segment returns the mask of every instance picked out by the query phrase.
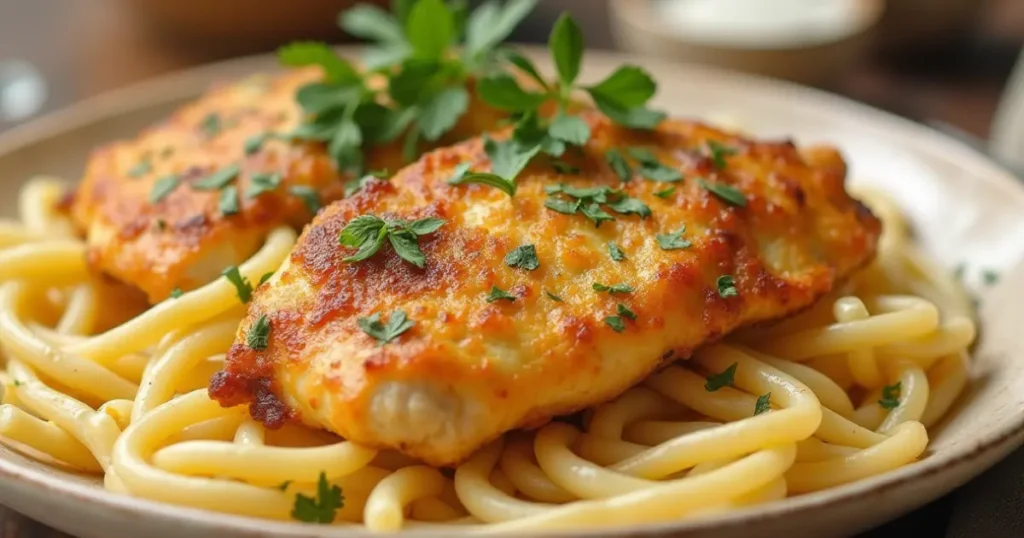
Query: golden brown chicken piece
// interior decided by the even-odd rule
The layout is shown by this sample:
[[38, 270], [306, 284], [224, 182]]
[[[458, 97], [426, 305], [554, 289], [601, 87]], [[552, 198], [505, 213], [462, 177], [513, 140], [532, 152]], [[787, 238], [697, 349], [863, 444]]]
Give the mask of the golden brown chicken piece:
[[[844, 191], [844, 167], [836, 151], [817, 150], [807, 160], [790, 142], [757, 142], [724, 133], [702, 124], [668, 120], [652, 133], [626, 130], [591, 112], [584, 116], [594, 134], [579, 154], [569, 151], [564, 159], [579, 172], [558, 173], [547, 158], [536, 158], [518, 178], [515, 197], [487, 185], [452, 185], [447, 182], [460, 162], [485, 171], [491, 166], [480, 138], [432, 152], [398, 174], [328, 208], [306, 229], [286, 264], [256, 295], [223, 370], [213, 378], [209, 392], [224, 405], [249, 404], [253, 416], [273, 428], [291, 417], [369, 445], [394, 448], [438, 466], [456, 463], [490, 440], [513, 428], [538, 426], [551, 418], [611, 399], [666, 362], [689, 356], [694, 349], [744, 325], [782, 317], [806, 307], [872, 258], [880, 231], [880, 221]], [[354, 218], [368, 213], [396, 221], [438, 216], [447, 223], [418, 239], [427, 261], [423, 270], [400, 258], [388, 243], [366, 261], [345, 262], [354, 249], [339, 245], [339, 232]], [[385, 327], [402, 311], [414, 325], [383, 344], [362, 328], [374, 314]], [[608, 149], [640, 158], [630, 161], [633, 176], [623, 183], [606, 159]], [[246, 341], [261, 323], [268, 332], [265, 349]], [[597, 215], [592, 204], [612, 218], [597, 225], [583, 211]], [[536, 268], [521, 248], [528, 244], [536, 251]], [[681, 171], [681, 182], [652, 181], [643, 175], [670, 180]], [[494, 286], [509, 295], [494, 301]], [[580, 197], [586, 199], [572, 215], [570, 211]]]
[[[324, 144], [268, 138], [261, 145], [254, 142], [262, 133], [289, 133], [302, 122], [302, 111], [295, 99], [297, 89], [320, 78], [318, 69], [302, 69], [275, 76], [256, 76], [214, 89], [132, 140], [115, 142], [93, 152], [72, 204], [72, 218], [88, 239], [90, 265], [144, 291], [153, 303], [163, 299], [175, 288], [189, 290], [213, 280], [227, 266], [238, 264], [256, 251], [270, 230], [283, 224], [299, 227], [311, 220], [317, 200], [322, 206], [342, 196], [345, 182], [353, 178], [339, 174]], [[472, 98], [469, 110], [442, 143], [459, 141], [494, 127], [501, 115]], [[366, 159], [369, 170], [396, 169], [403, 165], [400, 142], [372, 149]], [[237, 166], [238, 173], [226, 183], [235, 189], [226, 195], [223, 189], [198, 190], [193, 186], [216, 173], [229, 173]], [[238, 212], [225, 215], [222, 196], [235, 198]]]

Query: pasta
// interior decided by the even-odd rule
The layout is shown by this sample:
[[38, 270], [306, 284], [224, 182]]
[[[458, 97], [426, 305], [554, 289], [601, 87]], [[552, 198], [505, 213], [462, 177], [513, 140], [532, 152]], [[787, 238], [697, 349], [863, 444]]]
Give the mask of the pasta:
[[[243, 313], [231, 284], [222, 279], [141, 312], [120, 312], [117, 288], [88, 273], [83, 246], [60, 215], [50, 209], [61, 184], [40, 178], [26, 185], [19, 200], [20, 220], [0, 222], [0, 342], [6, 365], [1, 373], [0, 441], [27, 455], [83, 473], [102, 474], [106, 488], [119, 493], [210, 510], [273, 519], [296, 518], [301, 499], [315, 499], [337, 487], [345, 498], [318, 521], [363, 525], [378, 532], [422, 527], [499, 532], [581, 528], [696, 517], [833, 487], [898, 468], [926, 455], [929, 429], [947, 413], [968, 382], [968, 350], [976, 334], [972, 301], [954, 280], [918, 251], [896, 206], [876, 192], [862, 194], [886, 225], [877, 260], [816, 307], [772, 327], [744, 330], [658, 372], [614, 400], [565, 421], [554, 421], [532, 432], [512, 432], [479, 451], [452, 473], [293, 424], [270, 432], [239, 408], [225, 409], [206, 395], [205, 382], [223, 359]], [[239, 268], [252, 281], [281, 264], [296, 239], [291, 229], [274, 230], [261, 250]], [[112, 314], [120, 321], [104, 330]]]

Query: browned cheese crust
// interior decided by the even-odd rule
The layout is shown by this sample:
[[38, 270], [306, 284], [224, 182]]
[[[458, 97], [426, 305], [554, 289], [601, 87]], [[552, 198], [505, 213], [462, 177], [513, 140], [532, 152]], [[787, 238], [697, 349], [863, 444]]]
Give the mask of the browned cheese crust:
[[[547, 159], [537, 157], [517, 179], [518, 193], [512, 198], [492, 186], [447, 184], [457, 164], [471, 162], [473, 171], [490, 169], [480, 138], [429, 153], [388, 181], [375, 182], [358, 195], [329, 206], [305, 231], [284, 267], [257, 293], [222, 372], [215, 376], [209, 392], [224, 405], [250, 404], [251, 414], [273, 428], [291, 417], [368, 445], [394, 448], [435, 465], [454, 464], [508, 429], [540, 425], [551, 418], [606, 401], [633, 385], [670, 358], [686, 358], [697, 347], [745, 325], [782, 317], [808, 306], [873, 257], [881, 223], [844, 189], [845, 165], [835, 150], [820, 147], [802, 153], [791, 142], [758, 142], [693, 122], [668, 120], [651, 133], [624, 129], [591, 112], [584, 116], [594, 134], [581, 152], [568, 151], [564, 160], [580, 169], [578, 174], [557, 174]], [[388, 244], [366, 262], [343, 262], [354, 250], [339, 245], [338, 234], [350, 219], [369, 212], [386, 219], [442, 218], [448, 222], [435, 233], [419, 238], [427, 266], [422, 270], [400, 259]], [[582, 214], [568, 215], [545, 208], [546, 185], [614, 186], [651, 207], [652, 216], [622, 215], [597, 227]], [[686, 177], [669, 196], [654, 196], [669, 185], [637, 177], [622, 184], [605, 159], [606, 149], [643, 146]], [[400, 309], [416, 324], [392, 342], [381, 345], [358, 327], [356, 319], [380, 313], [385, 321]], [[534, 244], [541, 266], [533, 271], [508, 266], [503, 260], [510, 251], [524, 244]], [[700, 185], [698, 178], [739, 188], [749, 202], [744, 208], [727, 204]], [[245, 346], [245, 334], [263, 314], [270, 320], [269, 346], [260, 352]], [[678, 231], [685, 225], [690, 249], [664, 250], [655, 235]], [[708, 156], [709, 139], [737, 150], [721, 171]], [[625, 330], [617, 333], [604, 319], [616, 315], [619, 302], [635, 313], [637, 320], [624, 319]], [[722, 298], [716, 283], [720, 275], [734, 275], [738, 296]], [[627, 284], [636, 290], [625, 295], [594, 291], [593, 284]], [[514, 294], [515, 301], [485, 301], [493, 285]], [[607, 247], [612, 241], [625, 252], [625, 261], [613, 261]]]

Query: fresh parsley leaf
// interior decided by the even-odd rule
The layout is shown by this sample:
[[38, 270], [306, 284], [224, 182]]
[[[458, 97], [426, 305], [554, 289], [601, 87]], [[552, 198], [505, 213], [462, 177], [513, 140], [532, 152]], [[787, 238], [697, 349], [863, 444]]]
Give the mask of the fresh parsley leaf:
[[562, 298], [559, 296], [554, 294], [549, 291], [545, 290], [545, 294], [551, 299], [557, 302], [564, 302]]
[[878, 400], [879, 405], [885, 409], [890, 410], [894, 409], [899, 406], [900, 402], [899, 400], [901, 391], [901, 382], [898, 382], [892, 385], [887, 385], [883, 387], [881, 400]]
[[190, 187], [195, 190], [206, 191], [221, 190], [238, 176], [240, 169], [237, 164], [231, 164], [213, 172], [204, 177], [192, 182]]
[[147, 159], [143, 159], [136, 164], [128, 171], [128, 175], [133, 178], [138, 178], [144, 176], [148, 174], [152, 171], [152, 167], [151, 162]]
[[544, 94], [529, 92], [520, 87], [516, 79], [506, 73], [499, 73], [480, 79], [477, 83], [476, 89], [481, 99], [490, 105], [500, 109], [515, 112], [519, 112], [536, 109], [547, 99]]
[[492, 288], [486, 299], [487, 303], [493, 303], [499, 300], [515, 301], [516, 297], [515, 296], [501, 289], [496, 286], [492, 286]]
[[419, 128], [426, 140], [434, 141], [450, 130], [467, 109], [469, 101], [469, 96], [465, 87], [459, 86], [446, 88], [431, 98], [421, 106], [418, 122]]
[[637, 315], [630, 309], [624, 304], [618, 302], [617, 307], [617, 314], [623, 318], [629, 319], [634, 321], [637, 319]]
[[756, 402], [754, 413], [754, 416], [767, 412], [771, 410], [770, 400], [771, 392], [766, 393], [766, 394], [759, 396]]
[[622, 197], [621, 199], [607, 203], [608, 207], [619, 214], [634, 214], [639, 215], [643, 218], [650, 217], [652, 213], [649, 207], [638, 199], [630, 197]]
[[582, 213], [593, 221], [596, 227], [599, 227], [602, 222], [614, 220], [612, 216], [600, 208], [599, 203], [594, 202], [584, 204], [580, 208]]
[[269, 272], [263, 274], [258, 282], [257, 287], [262, 285], [266, 282], [274, 275], [274, 274], [273, 270]]
[[548, 132], [550, 136], [556, 139], [561, 140], [569, 144], [580, 146], [584, 145], [590, 137], [591, 133], [590, 129], [587, 123], [577, 116], [572, 116], [561, 114], [551, 123]]
[[293, 481], [292, 480], [288, 480], [283, 482], [279, 485], [276, 487], [281, 491], [286, 491], [287, 489]]
[[431, 60], [440, 60], [455, 36], [455, 27], [452, 12], [444, 0], [419, 0], [412, 7], [405, 25], [405, 32], [406, 38], [412, 49], [413, 56], [420, 59]]
[[580, 168], [567, 162], [560, 159], [554, 159], [551, 163], [555, 171], [560, 174], [580, 174]]
[[[529, 162], [540, 150], [540, 145], [525, 145], [515, 140], [508, 140], [499, 142], [487, 137], [484, 142], [484, 148], [491, 161], [492, 172], [500, 177], [504, 178], [514, 185], [514, 179], [527, 166]], [[514, 188], [511, 195], [514, 195]]]
[[211, 113], [207, 114], [200, 123], [199, 128], [203, 131], [207, 138], [212, 138], [217, 136], [221, 131], [223, 126], [220, 115], [212, 111]]
[[457, 175], [451, 178], [448, 183], [454, 185], [458, 185], [476, 183], [491, 186], [496, 188], [507, 194], [511, 197], [515, 195], [516, 189], [516, 185], [514, 182], [496, 174], [483, 172], [469, 172], [463, 171], [462, 175]]
[[652, 193], [656, 196], [660, 198], [667, 199], [675, 193], [676, 189], [675, 185], [671, 185], [665, 189]]
[[260, 151], [265, 142], [273, 136], [271, 133], [263, 132], [252, 136], [246, 139], [243, 146], [244, 153], [247, 155], [251, 155]]
[[643, 165], [659, 166], [661, 164], [657, 157], [650, 149], [645, 147], [634, 146], [627, 148], [629, 155]]
[[683, 238], [683, 234], [685, 233], [685, 226], [683, 226], [676, 233], [656, 234], [656, 239], [658, 244], [661, 249], [666, 250], [686, 249], [692, 246], [691, 242]]
[[405, 42], [402, 28], [397, 20], [388, 12], [375, 5], [360, 3], [340, 14], [338, 20], [339, 26], [348, 33], [356, 37], [376, 41], [395, 43]]
[[316, 42], [294, 42], [279, 48], [277, 52], [278, 59], [281, 64], [294, 67], [317, 66], [321, 68], [324, 74], [324, 82], [328, 83], [341, 84], [353, 83], [359, 80], [360, 76], [353, 66], [347, 61], [338, 56], [330, 46], [324, 43]]
[[582, 58], [584, 45], [582, 33], [576, 23], [567, 13], [563, 13], [556, 22], [550, 35], [548, 45], [558, 72], [560, 82], [565, 89], [569, 88], [578, 76]]
[[517, 247], [507, 254], [504, 260], [507, 265], [511, 267], [521, 268], [530, 271], [536, 270], [540, 264], [536, 252], [535, 246], [531, 244], [528, 244]]
[[720, 183], [709, 183], [702, 179], [698, 179], [698, 183], [701, 187], [710, 192], [723, 201], [730, 205], [741, 207], [745, 207], [748, 202], [744, 194], [739, 190], [732, 186]]
[[717, 278], [717, 287], [719, 296], [723, 298], [733, 297], [738, 295], [738, 291], [735, 285], [735, 281], [733, 275], [723, 275]]
[[342, 260], [348, 262], [355, 262], [364, 260], [374, 255], [383, 245], [386, 239], [388, 230], [385, 221], [373, 215], [361, 215], [352, 220], [340, 231], [339, 241], [341, 245], [358, 249], [356, 253]]
[[410, 222], [404, 221], [385, 221], [373, 215], [362, 215], [349, 222], [339, 235], [339, 243], [345, 246], [359, 249], [352, 255], [342, 259], [346, 262], [356, 262], [364, 260], [377, 253], [386, 240], [390, 242], [398, 256], [422, 269], [425, 265], [425, 258], [418, 244], [418, 236], [432, 233], [445, 223], [444, 220], [431, 217]]
[[614, 261], [620, 262], [625, 260], [626, 258], [625, 254], [621, 248], [614, 243], [609, 243], [608, 248], [610, 256]]
[[296, 495], [293, 510], [290, 515], [293, 519], [309, 523], [328, 524], [332, 523], [338, 510], [344, 506], [344, 497], [340, 487], [329, 483], [325, 473], [321, 472], [319, 477], [316, 498], [308, 497], [300, 493]]
[[184, 293], [182, 289], [178, 287], [176, 287], [170, 292], [169, 296], [176, 299], [182, 296]]
[[680, 182], [683, 178], [682, 173], [675, 169], [666, 166], [660, 163], [654, 164], [643, 163], [639, 169], [639, 174], [649, 180], [657, 182]]
[[249, 348], [256, 350], [263, 350], [268, 346], [271, 327], [269, 318], [266, 314], [262, 314], [253, 324], [250, 328], [246, 336], [246, 343]]
[[378, 345], [382, 346], [386, 343], [390, 342], [414, 326], [414, 322], [408, 319], [406, 313], [401, 310], [396, 310], [391, 315], [389, 320], [386, 325], [381, 321], [381, 317], [380, 313], [375, 313], [368, 317], [361, 317], [357, 318], [357, 325], [368, 335], [374, 338], [378, 341]]
[[606, 100], [614, 103], [618, 106], [627, 109], [644, 105], [654, 94], [656, 89], [656, 84], [648, 73], [639, 67], [631, 65], [624, 65], [596, 85], [584, 88], [592, 95], [597, 95]]
[[607, 285], [596, 282], [592, 284], [594, 291], [599, 292], [608, 292], [612, 294], [621, 294], [632, 293], [636, 289], [624, 283], [621, 283], [613, 285]]
[[[549, 84], [539, 72], [533, 62], [526, 57], [513, 50], [502, 51], [502, 57], [507, 61], [525, 73], [536, 82], [543, 89], [550, 92]], [[527, 0], [532, 3], [535, 0]]]
[[577, 199], [571, 201], [567, 200], [552, 198], [548, 198], [545, 202], [545, 207], [560, 213], [571, 215], [576, 213], [580, 209], [581, 201]]
[[392, 229], [388, 231], [388, 239], [396, 253], [400, 257], [405, 260], [422, 269], [424, 268], [426, 259], [418, 244], [418, 239], [416, 234], [406, 229]]
[[493, 0], [484, 3], [474, 10], [468, 19], [466, 26], [466, 55], [471, 59], [478, 58], [492, 49], [510, 35], [514, 28], [534, 9], [537, 0], [509, 0], [502, 5]]
[[250, 176], [250, 182], [246, 194], [246, 198], [251, 199], [255, 198], [264, 193], [268, 192], [272, 192], [278, 188], [282, 180], [282, 175], [275, 173], [267, 173], [257, 173]]
[[180, 179], [174, 175], [170, 175], [161, 178], [156, 181], [149, 195], [149, 202], [155, 204], [164, 199], [176, 189], [180, 183]]
[[625, 324], [620, 316], [608, 316], [604, 318], [604, 322], [609, 326], [616, 332], [622, 333], [625, 329]]
[[432, 217], [427, 217], [416, 220], [404, 226], [416, 235], [426, 235], [434, 232], [447, 222], [443, 219]]
[[290, 194], [300, 199], [305, 205], [311, 214], [316, 215], [322, 206], [320, 198], [316, 190], [311, 187], [302, 185], [290, 186], [288, 190]]
[[346, 198], [351, 196], [360, 191], [368, 184], [374, 180], [386, 178], [388, 174], [388, 170], [380, 170], [376, 171], [370, 171], [369, 173], [347, 182], [345, 187], [344, 194]]
[[709, 154], [716, 169], [720, 170], [724, 169], [727, 165], [726, 157], [733, 155], [737, 153], [735, 149], [724, 145], [714, 140], [708, 140], [706, 144]]
[[218, 204], [218, 208], [223, 215], [228, 216], [236, 214], [240, 211], [237, 188], [233, 185], [229, 185], [223, 189], [220, 193]]
[[733, 386], [734, 378], [738, 363], [734, 363], [721, 372], [709, 374], [706, 378], [706, 382], [704, 386], [705, 390], [709, 392], [714, 392], [726, 386]]
[[619, 151], [613, 148], [606, 151], [605, 154], [605, 159], [613, 171], [619, 178], [623, 182], [628, 182], [632, 177], [632, 170], [629, 164]]
[[251, 301], [253, 288], [249, 280], [241, 275], [237, 266], [229, 266], [221, 273], [236, 289], [237, 295], [239, 299], [244, 305]]
[[663, 112], [651, 110], [644, 107], [624, 108], [618, 105], [613, 101], [606, 98], [603, 95], [591, 93], [593, 100], [598, 109], [616, 123], [630, 128], [651, 130], [655, 128], [667, 115]]

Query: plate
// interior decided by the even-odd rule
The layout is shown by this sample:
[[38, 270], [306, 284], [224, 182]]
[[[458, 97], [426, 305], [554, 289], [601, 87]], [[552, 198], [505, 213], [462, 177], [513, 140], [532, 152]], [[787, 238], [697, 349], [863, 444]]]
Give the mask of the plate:
[[[912, 222], [925, 249], [949, 268], [968, 261], [967, 279], [981, 298], [981, 333], [972, 364], [973, 383], [945, 422], [933, 431], [927, 456], [896, 471], [828, 490], [699, 520], [587, 532], [588, 536], [723, 538], [751, 536], [821, 537], [850, 535], [900, 515], [945, 494], [991, 466], [1024, 442], [1024, 341], [1017, 336], [1024, 317], [1024, 267], [1015, 267], [1024, 257], [1024, 188], [1016, 179], [972, 149], [927, 128], [844, 99], [786, 83], [665, 61], [588, 51], [583, 76], [593, 80], [625, 61], [646, 66], [660, 84], [654, 105], [677, 115], [734, 125], [761, 138], [792, 138], [798, 143], [829, 143], [841, 148], [849, 162], [852, 182], [884, 188], [899, 202]], [[326, 527], [266, 521], [155, 503], [104, 491], [97, 480], [53, 469], [0, 447], [0, 502], [56, 528], [86, 538], [208, 536], [221, 538], [371, 536], [357, 527]], [[75, 181], [92, 147], [118, 137], [128, 137], [219, 80], [278, 69], [270, 56], [230, 61], [176, 74], [103, 96], [51, 115], [0, 136], [0, 214], [12, 215], [20, 183], [32, 175], [53, 174]], [[996, 287], [981, 286], [981, 269], [997, 270], [1003, 275]], [[547, 71], [550, 67], [540, 50], [529, 50]], [[444, 536], [448, 533], [417, 531], [408, 536]], [[584, 533], [561, 533], [548, 536], [578, 536]]]

